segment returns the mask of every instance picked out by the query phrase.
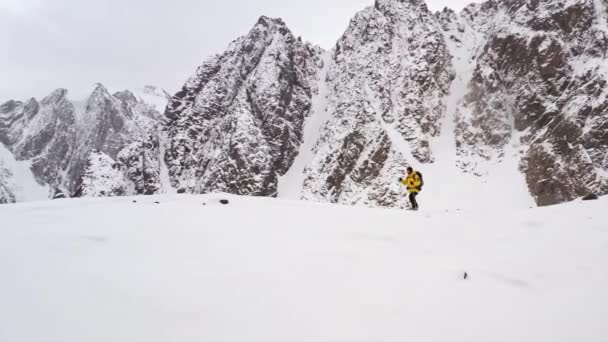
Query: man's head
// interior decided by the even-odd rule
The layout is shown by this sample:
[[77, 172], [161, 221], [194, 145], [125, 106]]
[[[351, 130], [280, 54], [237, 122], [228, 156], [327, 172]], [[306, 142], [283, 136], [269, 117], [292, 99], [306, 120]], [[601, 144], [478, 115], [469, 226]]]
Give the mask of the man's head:
[[407, 173], [408, 175], [412, 174], [414, 170], [413, 169], [412, 167], [408, 167], [407, 169]]

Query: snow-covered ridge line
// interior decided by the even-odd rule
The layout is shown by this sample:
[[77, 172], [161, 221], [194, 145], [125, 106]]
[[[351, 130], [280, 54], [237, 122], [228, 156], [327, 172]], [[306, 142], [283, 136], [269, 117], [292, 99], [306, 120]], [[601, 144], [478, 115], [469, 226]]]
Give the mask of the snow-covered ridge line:
[[[169, 97], [167, 93], [155, 87], [147, 86], [141, 91], [121, 91], [111, 94], [102, 84], [96, 84], [85, 100], [70, 100], [67, 89], [58, 89], [42, 100], [31, 99], [25, 102], [17, 101], [10, 101], [0, 105], [0, 143], [10, 151], [7, 161], [11, 159], [20, 161], [17, 165], [25, 165], [16, 175], [34, 174], [35, 181], [27, 178], [15, 178], [15, 188], [26, 188], [16, 200], [26, 200], [31, 197], [40, 198], [33, 184], [43, 184], [47, 191], [45, 198], [57, 196], [61, 197], [79, 195], [92, 192], [82, 188], [82, 178], [85, 172], [92, 172], [89, 158], [91, 153], [100, 153], [113, 160], [108, 164], [124, 166], [125, 178], [121, 181], [132, 182], [129, 178], [134, 177], [144, 165], [135, 165], [133, 156], [127, 156], [127, 150], [138, 155], [143, 154], [136, 149], [147, 149], [152, 164], [159, 159], [158, 152], [154, 152], [154, 137], [160, 118]], [[129, 194], [142, 194], [141, 190], [135, 190]], [[144, 187], [139, 184], [135, 189]], [[155, 187], [151, 185], [145, 188]]]
[[[608, 83], [605, 76], [607, 48], [606, 0], [555, 1], [493, 0], [471, 5], [459, 13], [448, 9], [433, 14], [422, 1], [379, 0], [356, 15], [324, 63], [322, 50], [293, 35], [283, 20], [261, 17], [249, 33], [231, 43], [225, 52], [207, 60], [171, 99], [160, 125], [167, 142], [156, 134], [139, 134], [136, 140], [118, 137], [119, 143], [102, 151], [119, 164], [127, 167], [128, 178], [137, 179], [136, 193], [155, 193], [174, 189], [181, 193], [231, 192], [236, 194], [301, 198], [317, 201], [388, 207], [404, 207], [404, 188], [396, 181], [408, 166], [415, 166], [427, 176], [422, 200], [433, 205], [455, 208], [494, 205], [547, 205], [569, 201], [591, 193], [608, 194], [608, 144], [604, 136], [608, 128]], [[72, 168], [82, 171], [86, 153], [80, 151], [77, 160], [50, 177], [73, 179], [66, 187], [71, 191], [79, 186]], [[108, 114], [102, 120], [118, 130], [127, 119]], [[78, 115], [93, 121], [80, 126], [86, 137], [97, 116]], [[63, 151], [69, 136], [43, 151]], [[117, 106], [120, 101], [97, 101], [95, 107]], [[142, 131], [146, 126], [135, 120], [131, 130]], [[117, 146], [129, 145], [128, 153], [118, 154]], [[74, 145], [103, 145], [92, 139]], [[34, 170], [44, 168], [45, 162], [33, 165]], [[134, 96], [121, 92], [123, 101]], [[18, 126], [13, 138], [21, 139]], [[47, 122], [34, 122], [42, 129]], [[147, 93], [162, 94], [155, 88]]]

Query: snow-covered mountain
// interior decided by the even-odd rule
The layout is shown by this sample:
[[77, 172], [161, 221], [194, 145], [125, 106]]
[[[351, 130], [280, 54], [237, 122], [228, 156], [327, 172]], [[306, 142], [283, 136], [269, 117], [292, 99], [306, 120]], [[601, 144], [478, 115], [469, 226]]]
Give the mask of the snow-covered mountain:
[[262, 17], [247, 35], [233, 42], [225, 52], [206, 61], [172, 99], [167, 108], [164, 125], [169, 141], [165, 158], [167, 162], [172, 185], [180, 192], [201, 193], [220, 191], [241, 194], [269, 196], [276, 195], [278, 178], [289, 170], [298, 152], [302, 139], [303, 125], [311, 110], [311, 98], [317, 91], [319, 72], [322, 66], [320, 49], [304, 42], [292, 34], [282, 20]]
[[[165, 192], [196, 193], [223, 192], [385, 207], [404, 207], [403, 188], [396, 180], [412, 165], [425, 175], [424, 195], [437, 206], [452, 207], [516, 204], [522, 207], [555, 204], [591, 193], [608, 194], [608, 37], [608, 0], [490, 0], [470, 5], [458, 14], [450, 9], [432, 13], [423, 0], [378, 0], [355, 16], [334, 48], [327, 52], [294, 36], [282, 20], [262, 17], [248, 34], [234, 41], [225, 52], [206, 60], [169, 102], [157, 131], [158, 114], [168, 97], [165, 91], [150, 86], [137, 93], [123, 92], [111, 95], [101, 86], [84, 102], [72, 103], [60, 89], [42, 101], [6, 102], [0, 109], [0, 139], [19, 161], [29, 161], [37, 181], [73, 195], [123, 193], [106, 189], [108, 184], [118, 185], [124, 194]], [[87, 174], [87, 186], [100, 185], [99, 189], [81, 189], [82, 174]], [[125, 176], [110, 183], [101, 180], [112, 174]]]
[[[527, 206], [533, 199], [539, 206], [563, 202], [592, 192], [608, 193], [608, 120], [605, 77], [608, 25], [606, 0], [571, 1], [567, 0], [533, 1], [492, 0], [468, 6], [460, 14], [448, 9], [433, 14], [422, 0], [376, 0], [374, 5], [357, 14], [332, 51], [321, 52], [295, 40], [281, 21], [262, 18], [249, 35], [234, 42], [226, 53], [207, 61], [171, 102], [165, 124], [172, 138], [165, 157], [170, 163], [172, 184], [186, 192], [201, 193], [220, 190], [241, 194], [267, 195], [376, 206], [403, 206], [403, 190], [396, 181], [410, 164], [427, 174], [428, 192], [447, 201], [461, 202], [463, 197], [479, 197], [478, 193], [514, 193], [511, 199]], [[292, 72], [296, 91], [303, 84], [303, 96], [292, 98], [283, 96], [291, 83], [280, 80], [280, 75]], [[303, 104], [297, 115], [283, 115], [289, 104]], [[263, 92], [264, 105], [258, 106], [259, 89], [271, 89]]]
[[[608, 51], [608, 2], [604, 0], [587, 0], [579, 1], [554, 0], [550, 1], [489, 1], [481, 5], [470, 6], [459, 16], [446, 10], [440, 17], [453, 45], [466, 45], [473, 40], [480, 49], [473, 54], [475, 65], [468, 91], [457, 111], [457, 135], [459, 162], [465, 170], [484, 175], [484, 165], [489, 160], [508, 158], [507, 153], [517, 153], [530, 190], [539, 205], [554, 204], [593, 192], [608, 193], [608, 96], [606, 55]], [[509, 145], [520, 146], [514, 151]]]
[[[33, 98], [24, 102], [12, 100], [0, 105], [0, 141], [11, 153], [0, 155], [0, 159], [7, 165], [9, 159], [28, 163], [31, 168], [19, 171], [22, 178], [29, 178], [29, 183], [37, 183], [47, 187], [47, 197], [62, 193], [68, 196], [92, 192], [81, 188], [84, 171], [93, 172], [97, 170], [88, 169], [90, 154], [94, 151], [119, 162], [138, 157], [149, 149], [143, 149], [143, 142], [149, 140], [150, 135], [157, 136], [157, 126], [161, 116], [159, 109], [164, 107], [170, 97], [155, 87], [146, 87], [138, 97], [132, 91], [123, 91], [112, 94], [101, 84], [97, 84], [89, 96], [84, 101], [74, 101], [69, 99], [67, 89], [58, 89], [40, 101]], [[125, 173], [133, 175], [125, 178], [133, 183], [141, 182], [135, 173], [141, 173], [141, 163], [122, 163]], [[26, 181], [10, 182], [0, 180], [5, 189], [20, 187]], [[145, 193], [134, 184], [132, 194]], [[158, 151], [150, 163], [159, 162]], [[13, 196], [8, 201], [14, 201], [20, 199]], [[157, 183], [149, 186], [159, 188]], [[137, 168], [138, 172], [130, 171]]]
[[327, 110], [330, 114], [314, 149], [315, 157], [307, 168], [303, 190], [303, 198], [352, 204], [357, 203], [378, 206], [391, 206], [402, 201], [402, 188], [396, 180], [404, 175], [404, 170], [414, 159], [422, 163], [432, 163], [435, 159], [430, 143], [431, 139], [439, 135], [441, 128], [441, 119], [446, 110], [446, 100], [453, 75], [449, 51], [435, 25], [435, 19], [424, 3], [415, 1], [404, 2], [383, 0], [356, 15], [332, 52], [332, 62], [326, 80], [329, 89]]

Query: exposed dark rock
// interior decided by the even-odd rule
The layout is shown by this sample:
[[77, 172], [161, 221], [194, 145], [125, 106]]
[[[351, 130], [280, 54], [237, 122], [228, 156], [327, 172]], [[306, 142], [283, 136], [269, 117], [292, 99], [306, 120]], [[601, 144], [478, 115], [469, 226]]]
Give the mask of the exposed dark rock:
[[12, 179], [13, 175], [11, 171], [4, 167], [0, 159], [0, 204], [14, 203], [16, 200], [16, 196], [13, 189], [12, 183]]
[[304, 119], [309, 115], [312, 95], [316, 90], [318, 72], [321, 66], [320, 50], [295, 38], [280, 19], [262, 17], [247, 35], [233, 42], [225, 53], [209, 59], [171, 100], [167, 108], [164, 125], [169, 137], [169, 147], [165, 156], [173, 186], [181, 192], [196, 193], [223, 192], [245, 195], [276, 196], [278, 176], [285, 174], [291, 166], [298, 152], [302, 139]]
[[59, 189], [55, 189], [54, 193], [52, 197], [53, 200], [59, 199], [63, 199], [67, 197], [65, 193], [61, 190]]
[[[605, 135], [608, 103], [606, 88], [607, 75], [597, 71], [608, 50], [606, 39], [606, 1], [590, 1], [570, 2], [562, 0], [542, 1], [493, 1], [506, 14], [493, 25], [483, 29], [487, 41], [479, 57], [468, 94], [458, 117], [457, 134], [460, 164], [470, 172], [482, 175], [476, 166], [504, 158], [509, 143], [521, 144], [524, 155], [520, 166], [525, 173], [529, 189], [538, 205], [549, 205], [571, 200], [591, 192], [608, 193], [608, 180], [604, 175], [608, 165], [605, 157], [608, 151]], [[518, 135], [522, 141], [513, 140]]]
[[589, 194], [583, 197], [582, 200], [585, 201], [598, 200], [599, 198], [599, 196], [595, 194], [591, 193], [592, 194]]
[[[315, 149], [316, 157], [307, 169], [303, 196], [307, 199], [377, 206], [399, 206], [403, 201], [399, 186], [394, 182], [412, 162], [429, 163], [435, 161], [430, 146], [430, 140], [438, 135], [441, 129], [441, 120], [446, 108], [445, 99], [454, 76], [451, 66], [451, 60], [443, 35], [437, 30], [436, 19], [423, 2], [416, 0], [403, 1], [387, 0], [377, 0], [374, 6], [357, 14], [336, 46], [327, 78], [329, 91], [327, 109], [331, 117], [321, 134]], [[404, 154], [408, 149], [412, 155]]]

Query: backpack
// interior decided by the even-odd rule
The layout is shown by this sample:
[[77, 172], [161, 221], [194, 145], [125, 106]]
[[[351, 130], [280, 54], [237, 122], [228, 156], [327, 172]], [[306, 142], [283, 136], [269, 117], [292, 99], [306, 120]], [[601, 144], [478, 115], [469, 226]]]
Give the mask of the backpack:
[[420, 188], [421, 190], [424, 185], [424, 182], [422, 173], [421, 173], [418, 171], [415, 172], [418, 174], [421, 184], [420, 183]]

